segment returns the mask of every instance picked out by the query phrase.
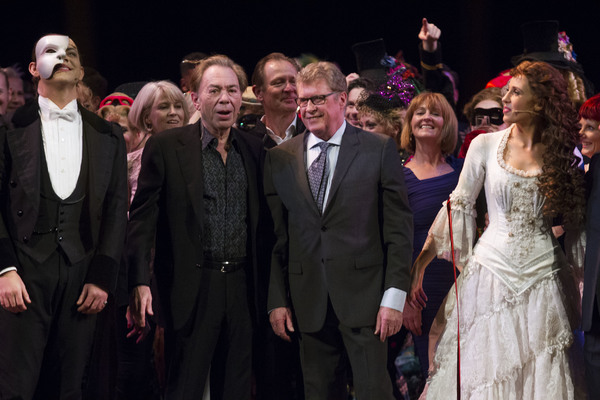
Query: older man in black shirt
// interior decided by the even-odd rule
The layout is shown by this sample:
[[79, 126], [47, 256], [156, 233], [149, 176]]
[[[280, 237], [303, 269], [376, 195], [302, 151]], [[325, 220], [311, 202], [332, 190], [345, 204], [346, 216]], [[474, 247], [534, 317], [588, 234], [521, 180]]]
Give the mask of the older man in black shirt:
[[260, 247], [259, 218], [268, 218], [262, 194], [261, 170], [264, 153], [262, 141], [241, 134], [232, 127], [241, 105], [241, 94], [248, 83], [242, 68], [225, 56], [213, 56], [203, 61], [194, 73], [192, 99], [204, 118], [196, 124], [167, 131], [150, 139], [144, 153], [137, 191], [131, 207], [128, 234], [128, 255], [130, 284], [133, 288], [132, 307], [137, 326], [141, 329], [145, 323], [146, 314], [151, 314], [148, 263], [152, 246], [156, 247], [154, 268], [163, 308], [167, 315], [167, 327], [174, 335], [174, 348], [167, 347], [167, 356], [171, 358], [166, 399], [201, 399], [209, 369], [212, 363], [213, 387], [225, 399], [250, 399], [252, 323], [251, 310], [255, 308], [253, 285], [258, 265], [256, 249]]

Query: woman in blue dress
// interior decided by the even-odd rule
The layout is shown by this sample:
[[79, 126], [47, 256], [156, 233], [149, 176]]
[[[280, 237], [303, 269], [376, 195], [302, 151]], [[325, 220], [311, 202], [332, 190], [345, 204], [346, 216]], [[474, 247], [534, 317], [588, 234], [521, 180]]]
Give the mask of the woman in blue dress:
[[[455, 149], [457, 138], [457, 121], [454, 111], [443, 95], [436, 93], [422, 93], [414, 98], [410, 104], [406, 114], [405, 122], [401, 135], [401, 146], [411, 154], [405, 165], [404, 172], [409, 201], [414, 217], [414, 242], [413, 263], [425, 242], [429, 230], [442, 204], [456, 186], [462, 168], [463, 160], [448, 155]], [[429, 266], [424, 277], [423, 288], [427, 295], [427, 306], [421, 310], [417, 310], [407, 303], [404, 310], [404, 326], [412, 333], [423, 376], [427, 376], [429, 332], [437, 312], [454, 281], [452, 264], [445, 260], [435, 259]]]

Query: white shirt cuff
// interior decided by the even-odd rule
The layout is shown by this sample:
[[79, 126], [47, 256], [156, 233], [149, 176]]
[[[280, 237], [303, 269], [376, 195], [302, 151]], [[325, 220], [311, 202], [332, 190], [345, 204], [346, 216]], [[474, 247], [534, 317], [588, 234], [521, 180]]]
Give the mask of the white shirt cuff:
[[405, 291], [392, 287], [386, 290], [381, 301], [380, 306], [391, 308], [402, 312], [405, 304], [406, 298], [407, 293]]
[[10, 267], [8, 267], [0, 271], [0, 276], [1, 276], [8, 272], [12, 271], [16, 271], [17, 269], [16, 267], [12, 266]]

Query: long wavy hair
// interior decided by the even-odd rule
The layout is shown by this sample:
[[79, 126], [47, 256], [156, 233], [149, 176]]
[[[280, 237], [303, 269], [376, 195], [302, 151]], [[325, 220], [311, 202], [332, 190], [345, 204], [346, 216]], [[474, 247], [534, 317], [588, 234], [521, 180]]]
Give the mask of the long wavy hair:
[[543, 158], [542, 172], [538, 179], [538, 186], [546, 198], [543, 211], [545, 216], [552, 217], [562, 216], [564, 225], [571, 227], [580, 227], [584, 220], [585, 204], [585, 191], [583, 173], [578, 167], [580, 159], [573, 152], [579, 141], [577, 113], [568, 95], [567, 84], [560, 72], [547, 63], [524, 61], [509, 72], [512, 77], [517, 76], [526, 77], [534, 95], [539, 112], [535, 115], [536, 135], [546, 148]]

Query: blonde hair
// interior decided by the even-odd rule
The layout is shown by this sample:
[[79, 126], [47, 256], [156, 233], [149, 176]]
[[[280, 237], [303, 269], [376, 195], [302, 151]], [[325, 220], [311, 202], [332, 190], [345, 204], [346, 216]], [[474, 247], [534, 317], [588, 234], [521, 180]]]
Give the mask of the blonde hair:
[[330, 62], [321, 61], [319, 62], [309, 64], [300, 71], [297, 77], [297, 83], [311, 83], [320, 80], [324, 80], [332, 91], [340, 93], [347, 92], [347, 83], [344, 75], [336, 65]]
[[143, 86], [136, 97], [129, 112], [128, 119], [130, 124], [139, 130], [143, 132], [149, 133], [145, 121], [149, 114], [154, 103], [159, 96], [163, 94], [173, 103], [181, 103], [184, 114], [183, 126], [187, 124], [189, 120], [189, 112], [186, 101], [183, 94], [180, 89], [171, 82], [162, 80], [164, 81], [150, 82]]

